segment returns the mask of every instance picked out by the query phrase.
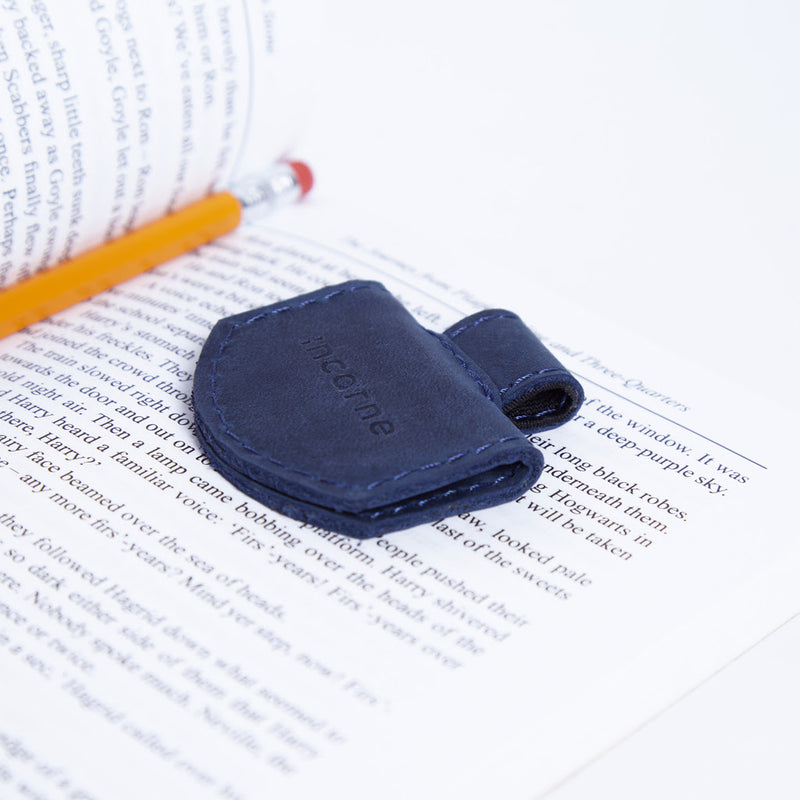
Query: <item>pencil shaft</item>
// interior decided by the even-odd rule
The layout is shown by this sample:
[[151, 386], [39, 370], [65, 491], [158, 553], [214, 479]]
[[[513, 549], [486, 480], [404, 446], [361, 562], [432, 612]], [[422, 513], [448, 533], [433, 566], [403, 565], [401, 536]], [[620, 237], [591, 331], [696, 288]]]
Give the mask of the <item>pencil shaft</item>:
[[222, 191], [108, 243], [97, 247], [50, 269], [38, 273], [5, 290], [0, 291], [0, 337], [6, 336], [207, 242], [232, 230], [239, 224], [241, 213], [239, 201], [231, 194]]

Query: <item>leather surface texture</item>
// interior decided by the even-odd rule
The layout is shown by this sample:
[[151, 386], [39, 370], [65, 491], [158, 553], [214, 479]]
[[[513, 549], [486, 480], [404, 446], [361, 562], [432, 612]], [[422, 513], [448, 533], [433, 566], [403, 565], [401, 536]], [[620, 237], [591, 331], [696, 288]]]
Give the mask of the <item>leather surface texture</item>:
[[249, 496], [287, 516], [361, 539], [517, 499], [539, 477], [543, 462], [541, 454], [500, 410], [500, 393], [493, 380], [448, 337], [428, 331], [378, 282], [350, 281], [221, 320], [212, 331], [204, 347], [195, 372], [193, 399], [199, 436], [213, 467]]
[[489, 375], [498, 389], [502, 409], [517, 426], [530, 433], [548, 430], [563, 424], [576, 415], [584, 399], [583, 387], [515, 313], [502, 309], [491, 309], [473, 314], [447, 329], [444, 334]]

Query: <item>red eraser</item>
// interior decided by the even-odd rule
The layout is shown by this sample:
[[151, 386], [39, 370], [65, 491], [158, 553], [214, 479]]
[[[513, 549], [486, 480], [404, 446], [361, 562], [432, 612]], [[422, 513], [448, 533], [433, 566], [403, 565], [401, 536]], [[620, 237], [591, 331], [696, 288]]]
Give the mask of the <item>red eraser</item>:
[[302, 192], [302, 196], [306, 195], [311, 189], [313, 185], [313, 176], [311, 170], [304, 162], [294, 161], [290, 161], [289, 164], [296, 176], [300, 185]]

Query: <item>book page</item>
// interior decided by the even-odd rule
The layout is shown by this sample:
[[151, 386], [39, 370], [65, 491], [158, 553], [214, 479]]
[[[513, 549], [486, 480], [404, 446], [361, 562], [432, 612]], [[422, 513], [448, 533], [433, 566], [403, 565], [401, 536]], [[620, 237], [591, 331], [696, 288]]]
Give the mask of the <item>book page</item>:
[[100, 0], [78, 3], [7, 1], [0, 10], [0, 199], [3, 221], [0, 236], [0, 288], [173, 211], [228, 183], [237, 172], [261, 169], [283, 153], [293, 135], [306, 84], [301, 65], [316, 17], [316, 2], [292, 3], [258, 0], [237, 3], [176, 0], [162, 3]]
[[[52, 798], [227, 797], [307, 797], [335, 786], [352, 797], [407, 797], [424, 785], [426, 793], [485, 798], [487, 786], [514, 786], [511, 796], [535, 797], [615, 736], [709, 673], [738, 641], [720, 634], [739, 626], [749, 635], [786, 612], [783, 602], [770, 603], [769, 569], [794, 548], [792, 526], [781, 521], [782, 457], [775, 438], [743, 430], [715, 386], [689, 380], [690, 374], [571, 313], [570, 308], [520, 296], [508, 300], [584, 383], [587, 399], [579, 417], [559, 429], [530, 437], [547, 462], [538, 482], [515, 502], [362, 542], [282, 517], [242, 494], [209, 468], [195, 438], [190, 396], [194, 361], [215, 319], [351, 278], [380, 279], [422, 323], [437, 332], [485, 305], [468, 288], [367, 238], [327, 236], [308, 207], [228, 236], [0, 342], [0, 663], [9, 688], [0, 701], [0, 788]], [[750, 584], [759, 589], [763, 610], [741, 614], [729, 597]], [[584, 741], [588, 723], [601, 711], [608, 723], [600, 737]]]

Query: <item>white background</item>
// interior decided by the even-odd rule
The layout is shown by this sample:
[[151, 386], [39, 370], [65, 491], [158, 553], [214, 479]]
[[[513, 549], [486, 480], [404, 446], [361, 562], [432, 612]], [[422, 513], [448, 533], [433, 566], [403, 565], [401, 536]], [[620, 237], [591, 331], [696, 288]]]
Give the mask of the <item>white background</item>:
[[[515, 294], [545, 288], [560, 296], [566, 319], [588, 308], [618, 326], [763, 394], [765, 413], [789, 415], [796, 403], [796, 376], [800, 159], [800, 6], [789, 1], [545, 2], [538, 0], [406, 0], [400, 3], [340, 0], [330, 4], [322, 38], [308, 65], [316, 75], [316, 96], [295, 152], [315, 168], [318, 202], [352, 206], [354, 217], [373, 215], [430, 238], [453, 254], [441, 274], [456, 276], [460, 253], [486, 265], [478, 277], [470, 273], [469, 287], [496, 305], [513, 308]], [[795, 679], [800, 661], [800, 623], [786, 625], [624, 743], [550, 794], [553, 800], [596, 798], [708, 798], [797, 797], [800, 699]], [[758, 425], [752, 409], [742, 407], [742, 425]], [[737, 403], [735, 392], [719, 402]]]
[[486, 258], [486, 285], [497, 298], [507, 298], [510, 287], [552, 287], [564, 297], [564, 314], [581, 305], [602, 309], [640, 335], [662, 341], [714, 369], [749, 382], [763, 382], [773, 396], [792, 388], [761, 366], [786, 367], [784, 356], [797, 341], [800, 133], [799, 57], [800, 7], [791, 2], [583, 2], [410, 0], [395, 4], [342, 0], [331, 4], [318, 58], [318, 92], [300, 145], [316, 165], [319, 193], [354, 203], [412, 229], [424, 228], [455, 246], [465, 235]]

